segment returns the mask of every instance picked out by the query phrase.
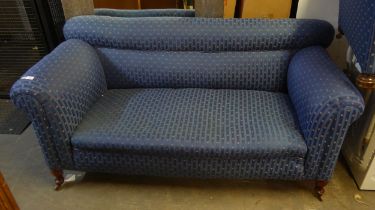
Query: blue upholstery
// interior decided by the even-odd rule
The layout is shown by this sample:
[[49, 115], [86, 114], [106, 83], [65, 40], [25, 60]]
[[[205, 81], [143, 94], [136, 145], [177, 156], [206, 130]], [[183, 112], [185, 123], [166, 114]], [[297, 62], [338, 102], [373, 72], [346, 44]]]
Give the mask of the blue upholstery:
[[150, 9], [134, 10], [118, 9], [114, 9], [100, 8], [94, 10], [94, 14], [97, 15], [102, 16], [123, 17], [162, 17], [164, 16], [169, 17], [167, 16], [174, 17], [195, 17], [195, 10], [175, 9]]
[[295, 180], [299, 180], [303, 178], [304, 170], [304, 159], [295, 157], [287, 158], [241, 159], [193, 158], [160, 157], [156, 156], [139, 155], [116, 152], [108, 152], [74, 149], [73, 151], [76, 167], [83, 171], [107, 173], [116, 173], [132, 175], [141, 175], [171, 177], [186, 177], [207, 178], [250, 179], [272, 179]]
[[[298, 128], [298, 123], [287, 94], [247, 90], [223, 90], [196, 89], [124, 89], [110, 90], [92, 107], [78, 127], [71, 141], [75, 154], [80, 154], [74, 161], [89, 170], [106, 172], [111, 170], [129, 173], [138, 168], [142, 171], [147, 169], [140, 166], [150, 161], [154, 161], [162, 163], [156, 167], [166, 168], [170, 165], [174, 167], [183, 167], [184, 162], [174, 163], [174, 158], [186, 160], [199, 159], [214, 163], [208, 171], [218, 177], [253, 177], [272, 176], [272, 178], [303, 178], [303, 160], [307, 150], [303, 137]], [[226, 172], [227, 176], [221, 173], [223, 165], [217, 159], [225, 161], [246, 160], [245, 166], [252, 170], [238, 172], [234, 174]], [[103, 168], [88, 158], [82, 158], [82, 154], [89, 155], [98, 151], [102, 152], [95, 159], [106, 159], [107, 154], [116, 154], [120, 159], [114, 158], [111, 163]], [[277, 173], [270, 173], [268, 164], [259, 164], [270, 161], [275, 168], [282, 170]], [[166, 176], [175, 176], [185, 173], [184, 169], [168, 175], [165, 171]], [[191, 173], [198, 177], [200, 169], [194, 169]], [[292, 167], [288, 166], [290, 160], [296, 163]], [[146, 175], [154, 175], [152, 171]], [[205, 173], [200, 176], [210, 176]], [[151, 160], [144, 160], [147, 156]]]
[[340, 8], [339, 23], [340, 27], [344, 33], [347, 38], [360, 65], [363, 73], [375, 74], [375, 2], [372, 0], [340, 0]]
[[200, 18], [164, 17], [142, 18], [127, 18], [96, 16], [81, 16], [70, 19], [64, 27], [64, 34], [66, 39], [80, 39], [94, 46], [99, 47], [139, 50], [146, 50], [193, 51], [244, 51], [267, 50], [282, 50], [299, 49], [315, 45], [320, 45], [326, 47], [330, 44], [334, 36], [334, 29], [329, 23], [319, 20], [283, 19], [278, 20], [262, 19], [234, 19]]
[[51, 53], [44, 58], [24, 74], [22, 78], [15, 83], [11, 91], [11, 96], [15, 104], [20, 108], [24, 109], [29, 116], [31, 120], [43, 149], [45, 157], [50, 168], [55, 169], [70, 169], [74, 168], [71, 154], [70, 139], [73, 133], [85, 114], [96, 100], [106, 89], [106, 84], [101, 64], [95, 51], [90, 45], [78, 40], [68, 40], [59, 46]]
[[216, 158], [248, 158], [305, 157], [306, 147], [290, 102], [287, 94], [247, 90], [228, 90], [224, 89], [218, 90], [193, 88], [195, 89], [119, 89], [107, 91], [90, 110], [76, 130], [71, 142], [74, 148], [107, 151], [121, 151], [134, 154], [165, 156]]
[[345, 136], [349, 126], [363, 113], [364, 107], [364, 101], [360, 94], [346, 76], [342, 72], [332, 61], [326, 51], [320, 47], [312, 47], [301, 50], [297, 53], [292, 60], [289, 68], [288, 77], [288, 86], [289, 94], [297, 113], [300, 127], [304, 135], [307, 146], [309, 150], [306, 159], [306, 178], [327, 180], [331, 176]]
[[86, 16], [70, 19], [65, 26], [66, 41], [27, 72], [12, 88], [11, 96], [17, 106], [24, 109], [32, 120], [45, 156], [50, 168], [145, 175], [219, 178], [315, 179], [328, 180], [331, 176], [343, 139], [350, 124], [363, 113], [364, 102], [360, 94], [345, 76], [330, 60], [324, 48], [329, 45], [333, 37], [333, 27], [324, 21], [312, 20], [234, 20], [166, 17], [160, 18], [123, 18]]
[[289, 63], [294, 52], [285, 50], [286, 51], [230, 52], [209, 53], [203, 52], [143, 51], [110, 49], [108, 48], [98, 48], [98, 54], [103, 65], [107, 79], [108, 87], [112, 89], [121, 88], [205, 88], [244, 89], [276, 91], [281, 91], [286, 92], [287, 87], [286, 82]]

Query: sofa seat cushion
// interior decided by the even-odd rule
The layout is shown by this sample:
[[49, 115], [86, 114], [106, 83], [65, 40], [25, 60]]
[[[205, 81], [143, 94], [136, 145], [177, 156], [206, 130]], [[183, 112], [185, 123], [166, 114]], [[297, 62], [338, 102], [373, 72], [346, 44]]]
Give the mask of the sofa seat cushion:
[[298, 127], [297, 120], [287, 94], [250, 90], [198, 89], [114, 89], [106, 92], [88, 112], [74, 134], [71, 141], [73, 148], [82, 151], [92, 151], [127, 154], [187, 158], [253, 159], [284, 158], [304, 158], [307, 148], [302, 135]]

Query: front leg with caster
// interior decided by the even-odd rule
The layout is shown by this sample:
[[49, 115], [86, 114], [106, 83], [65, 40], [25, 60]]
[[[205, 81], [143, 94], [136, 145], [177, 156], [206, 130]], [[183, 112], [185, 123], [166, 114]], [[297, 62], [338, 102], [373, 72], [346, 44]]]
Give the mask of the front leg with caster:
[[316, 195], [320, 201], [322, 201], [322, 197], [325, 192], [324, 186], [325, 187], [328, 183], [328, 181], [323, 181], [319, 180], [315, 182], [315, 191]]
[[64, 177], [63, 170], [52, 170], [51, 172], [52, 174], [55, 178], [55, 190], [58, 191], [64, 183]]

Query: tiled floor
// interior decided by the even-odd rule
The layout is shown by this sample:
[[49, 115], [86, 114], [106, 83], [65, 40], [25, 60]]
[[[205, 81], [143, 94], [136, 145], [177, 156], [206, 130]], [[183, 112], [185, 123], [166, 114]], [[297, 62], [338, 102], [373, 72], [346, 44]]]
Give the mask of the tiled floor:
[[[25, 210], [96, 209], [110, 210], [115, 209], [213, 209], [217, 210], [224, 209], [229, 210], [242, 209], [275, 209], [302, 210], [325, 209], [329, 210], [342, 209], [352, 210], [359, 209], [375, 209], [375, 192], [358, 191], [355, 184], [342, 163], [338, 164], [333, 179], [327, 187], [323, 202], [319, 202], [312, 194], [310, 183], [279, 181], [240, 181], [218, 180], [171, 179], [161, 178], [137, 177], [91, 174], [87, 174], [81, 182], [70, 183], [64, 186], [62, 190], [58, 192], [53, 191], [53, 180], [44, 162], [35, 135], [30, 127], [21, 135], [0, 135], [0, 169], [3, 173], [20, 207]], [[357, 194], [362, 197], [363, 204], [357, 202], [353, 197]]]

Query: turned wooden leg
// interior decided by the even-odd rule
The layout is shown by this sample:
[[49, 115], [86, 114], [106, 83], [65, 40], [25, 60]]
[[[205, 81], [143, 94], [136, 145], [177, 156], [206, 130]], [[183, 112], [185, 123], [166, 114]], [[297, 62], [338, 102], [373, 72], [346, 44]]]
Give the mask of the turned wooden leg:
[[60, 189], [64, 182], [64, 179], [63, 170], [52, 170], [51, 172], [52, 174], [55, 178], [55, 190], [58, 191]]
[[328, 184], [328, 181], [323, 181], [319, 180], [315, 182], [315, 191], [317, 196], [320, 201], [322, 201], [322, 197], [325, 191], [324, 187]]
[[358, 75], [356, 79], [356, 84], [362, 91], [364, 95], [365, 103], [367, 105], [369, 101], [369, 99], [371, 95], [375, 89], [375, 75], [361, 73], [361, 74]]

